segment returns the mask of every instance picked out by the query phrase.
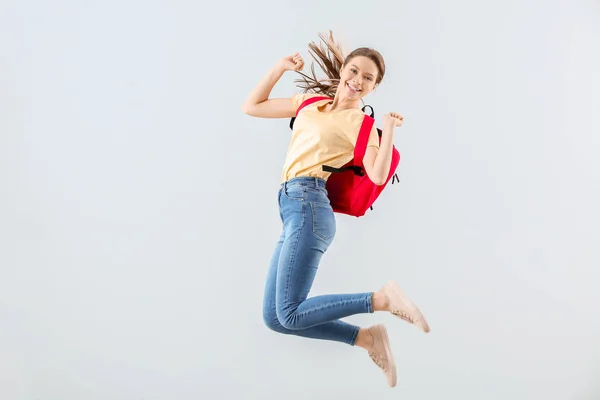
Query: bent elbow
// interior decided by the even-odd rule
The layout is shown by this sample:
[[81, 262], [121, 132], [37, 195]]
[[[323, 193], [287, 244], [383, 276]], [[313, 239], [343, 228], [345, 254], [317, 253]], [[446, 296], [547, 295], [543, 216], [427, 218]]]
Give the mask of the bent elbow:
[[382, 186], [385, 182], [386, 181], [382, 178], [378, 176], [372, 176], [374, 177], [369, 176], [370, 180], [377, 186]]

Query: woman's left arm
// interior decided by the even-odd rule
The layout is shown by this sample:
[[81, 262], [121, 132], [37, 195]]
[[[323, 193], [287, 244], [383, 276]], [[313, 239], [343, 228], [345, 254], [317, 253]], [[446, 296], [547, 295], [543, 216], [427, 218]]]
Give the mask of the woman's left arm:
[[373, 183], [379, 186], [384, 184], [389, 174], [392, 157], [393, 143], [395, 128], [403, 125], [403, 117], [397, 113], [391, 113], [384, 115], [383, 121], [382, 136], [379, 148], [371, 146], [367, 148], [363, 161], [365, 171]]

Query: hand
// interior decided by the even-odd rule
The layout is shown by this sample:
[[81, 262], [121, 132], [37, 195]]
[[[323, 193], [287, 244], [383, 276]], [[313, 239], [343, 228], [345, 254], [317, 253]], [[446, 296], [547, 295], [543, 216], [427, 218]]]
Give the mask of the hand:
[[404, 120], [403, 116], [399, 114], [394, 112], [390, 112], [390, 113], [384, 115], [383, 119], [384, 121], [384, 125], [393, 128], [402, 126]]
[[283, 58], [279, 61], [278, 66], [281, 67], [285, 71], [301, 71], [304, 66], [304, 61], [299, 52], [294, 54]]

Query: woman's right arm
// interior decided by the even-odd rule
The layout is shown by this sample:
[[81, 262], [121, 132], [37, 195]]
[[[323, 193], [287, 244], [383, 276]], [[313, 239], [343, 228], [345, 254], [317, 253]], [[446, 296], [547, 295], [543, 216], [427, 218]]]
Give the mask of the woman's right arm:
[[287, 70], [301, 70], [304, 65], [302, 57], [297, 53], [293, 55], [283, 58], [273, 67], [268, 72], [261, 80], [243, 104], [241, 108], [244, 113], [251, 116], [263, 118], [290, 118], [295, 116], [296, 111], [291, 98], [284, 98], [268, 99], [273, 88]]

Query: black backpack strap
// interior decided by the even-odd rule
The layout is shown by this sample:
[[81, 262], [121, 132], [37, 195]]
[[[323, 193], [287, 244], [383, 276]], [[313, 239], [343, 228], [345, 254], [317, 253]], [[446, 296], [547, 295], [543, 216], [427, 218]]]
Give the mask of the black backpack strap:
[[339, 173], [349, 171], [353, 171], [356, 175], [360, 176], [364, 176], [365, 172], [363, 168], [359, 166], [349, 166], [338, 168], [331, 167], [323, 164], [322, 169], [323, 171], [328, 172], [335, 173]]
[[369, 105], [366, 105], [362, 107], [362, 111], [366, 113], [365, 110], [367, 107], [371, 109], [371, 111], [368, 115], [372, 118], [374, 118], [374, 111], [373, 107]]
[[[366, 105], [362, 107], [362, 111], [365, 113], [367, 112], [365, 111], [367, 107], [370, 108], [371, 112], [367, 114], [372, 118], [375, 118], [374, 110], [372, 106], [370, 105]], [[382, 135], [382, 130], [378, 128], [376, 128], [378, 135], [381, 139]]]

